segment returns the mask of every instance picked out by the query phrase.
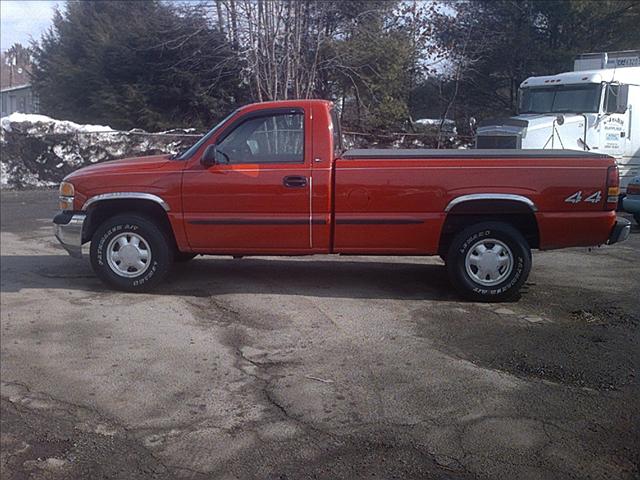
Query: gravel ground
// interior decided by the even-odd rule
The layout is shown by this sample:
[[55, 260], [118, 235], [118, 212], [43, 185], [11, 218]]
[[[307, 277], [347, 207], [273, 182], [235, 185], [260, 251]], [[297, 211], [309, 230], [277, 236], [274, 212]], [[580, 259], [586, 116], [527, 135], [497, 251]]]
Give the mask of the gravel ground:
[[419, 478], [442, 479], [493, 478], [640, 478], [640, 230], [636, 225], [628, 242], [609, 247], [534, 253], [534, 269], [519, 301], [504, 304], [479, 304], [460, 301], [451, 289], [439, 259], [379, 257], [250, 258], [200, 257], [176, 268], [169, 282], [154, 294], [136, 295], [108, 291], [93, 275], [87, 261], [70, 259], [50, 234], [56, 195], [54, 191], [1, 192], [0, 477], [9, 479], [138, 478], [254, 479]]

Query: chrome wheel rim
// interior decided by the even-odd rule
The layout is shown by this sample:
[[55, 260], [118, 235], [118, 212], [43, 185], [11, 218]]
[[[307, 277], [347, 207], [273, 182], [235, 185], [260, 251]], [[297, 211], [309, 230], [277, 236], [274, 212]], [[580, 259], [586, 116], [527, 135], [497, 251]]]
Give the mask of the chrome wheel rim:
[[477, 242], [468, 250], [465, 260], [465, 266], [468, 276], [475, 282], [483, 286], [494, 286], [499, 284], [505, 280], [512, 272], [514, 263], [513, 254], [510, 248], [504, 243], [496, 239], [484, 239]]
[[138, 234], [127, 232], [116, 236], [108, 243], [106, 255], [108, 264], [112, 271], [121, 277], [130, 278], [139, 276], [146, 272], [151, 263], [152, 254], [148, 242]]

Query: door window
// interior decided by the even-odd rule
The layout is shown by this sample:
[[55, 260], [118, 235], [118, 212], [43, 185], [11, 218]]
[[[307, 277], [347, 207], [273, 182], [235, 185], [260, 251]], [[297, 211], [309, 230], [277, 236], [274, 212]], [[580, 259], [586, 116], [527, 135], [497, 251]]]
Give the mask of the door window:
[[620, 85], [616, 84], [608, 84], [606, 87], [606, 92], [605, 101], [606, 103], [605, 108], [605, 112], [612, 113], [617, 111], [617, 103], [619, 92]]
[[248, 119], [237, 127], [217, 145], [218, 162], [231, 164], [250, 163], [304, 163], [304, 113], [285, 113]]

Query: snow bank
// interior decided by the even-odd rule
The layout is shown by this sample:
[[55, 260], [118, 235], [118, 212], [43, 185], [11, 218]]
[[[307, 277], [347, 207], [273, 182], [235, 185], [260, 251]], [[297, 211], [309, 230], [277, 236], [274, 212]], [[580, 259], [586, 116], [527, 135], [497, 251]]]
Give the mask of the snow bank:
[[11, 131], [11, 123], [30, 124], [35, 126], [31, 130], [35, 133], [40, 133], [44, 131], [48, 133], [55, 133], [60, 134], [67, 133], [90, 132], [111, 132], [115, 131], [110, 126], [92, 125], [83, 125], [68, 121], [56, 120], [44, 115], [32, 114], [27, 114], [15, 112], [8, 116], [0, 119], [0, 125], [3, 130], [7, 131]]
[[120, 132], [108, 126], [96, 125], [83, 125], [68, 121], [58, 120], [42, 115], [14, 113], [0, 120], [0, 187], [5, 188], [20, 188], [52, 186], [58, 183], [69, 173], [84, 166], [99, 162], [128, 157], [167, 153], [174, 153], [194, 143], [197, 139], [194, 129], [182, 130], [174, 130], [160, 134], [150, 134], [138, 129], [127, 132]]

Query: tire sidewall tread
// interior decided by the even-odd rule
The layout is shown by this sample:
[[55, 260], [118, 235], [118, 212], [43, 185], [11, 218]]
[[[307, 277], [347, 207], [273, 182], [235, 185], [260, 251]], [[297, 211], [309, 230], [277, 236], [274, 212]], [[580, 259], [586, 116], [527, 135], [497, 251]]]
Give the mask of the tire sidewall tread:
[[[90, 254], [91, 266], [98, 277], [108, 285], [117, 289], [132, 292], [142, 292], [147, 291], [159, 284], [167, 275], [173, 262], [173, 251], [170, 247], [170, 242], [163, 230], [151, 220], [145, 217], [133, 214], [122, 214], [109, 218], [98, 227], [93, 236], [90, 247]], [[151, 258], [152, 263], [141, 277], [126, 278], [118, 275], [110, 269], [106, 259], [106, 249], [113, 237], [124, 232], [138, 233], [149, 245], [152, 253]]]
[[[515, 296], [528, 277], [531, 267], [531, 251], [527, 242], [518, 230], [506, 223], [496, 222], [483, 222], [468, 227], [455, 236], [449, 248], [446, 263], [450, 279], [454, 286], [470, 299], [485, 302], [499, 302], [511, 299]], [[490, 287], [479, 285], [468, 276], [465, 265], [465, 259], [469, 249], [481, 238], [492, 238], [504, 242], [512, 251], [514, 264], [512, 272], [502, 283]]]

